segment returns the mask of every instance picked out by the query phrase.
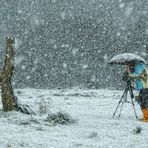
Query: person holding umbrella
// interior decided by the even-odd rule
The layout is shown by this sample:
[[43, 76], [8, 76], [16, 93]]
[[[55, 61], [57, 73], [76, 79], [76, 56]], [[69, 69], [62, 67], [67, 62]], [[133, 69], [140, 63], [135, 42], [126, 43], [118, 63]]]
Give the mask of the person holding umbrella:
[[130, 71], [128, 75], [128, 77], [134, 81], [134, 88], [139, 91], [139, 96], [136, 97], [136, 100], [139, 104], [141, 108], [141, 110], [143, 114], [143, 118], [139, 120], [144, 121], [148, 121], [148, 72], [146, 68], [145, 69], [145, 65], [144, 62], [132, 61], [125, 66], [129, 67]]
[[[136, 119], [138, 118], [136, 112], [133, 100], [133, 98], [137, 99], [136, 100], [139, 104], [141, 108], [141, 110], [143, 114], [143, 118], [139, 120], [146, 121], [148, 121], [148, 72], [145, 67], [145, 65], [147, 62], [143, 58], [136, 54], [132, 53], [121, 53], [111, 58], [111, 60], [109, 60], [108, 64], [113, 65], [115, 64], [124, 65], [125, 67], [126, 68], [124, 73], [123, 74], [122, 80], [126, 82], [125, 89], [122, 96], [121, 97], [114, 113], [113, 112], [113, 117], [114, 117], [119, 107], [120, 106], [121, 106], [119, 114], [118, 118], [119, 117], [120, 117], [122, 109], [124, 103], [128, 102], [132, 104], [135, 114]], [[134, 97], [133, 88], [139, 91], [139, 93], [138, 97]], [[127, 101], [127, 94], [129, 91], [131, 101]]]

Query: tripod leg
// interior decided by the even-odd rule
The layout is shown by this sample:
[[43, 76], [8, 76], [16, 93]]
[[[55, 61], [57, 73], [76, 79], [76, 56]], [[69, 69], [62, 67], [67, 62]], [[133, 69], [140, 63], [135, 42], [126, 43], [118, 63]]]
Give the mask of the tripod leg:
[[136, 119], [138, 119], [138, 118], [135, 107], [133, 103], [132, 104], [134, 111]]
[[138, 119], [138, 117], [136, 112], [135, 105], [133, 100], [134, 96], [132, 88], [131, 87], [130, 92], [131, 101], [135, 115], [136, 119]]
[[[121, 97], [121, 98], [116, 108], [114, 114], [113, 112], [113, 117], [114, 117], [119, 107], [121, 102], [123, 103], [123, 99], [127, 93], [127, 89], [126, 88], [122, 96]], [[123, 106], [123, 105], [122, 104], [122, 106]], [[120, 110], [120, 112], [121, 112], [121, 111]]]
[[121, 100], [120, 100], [116, 108], [114, 114], [113, 112], [113, 117], [114, 117], [118, 109], [121, 102]]
[[122, 100], [122, 104], [120, 110], [118, 117], [119, 118], [120, 118], [123, 106], [124, 102]]
[[132, 97], [131, 100], [133, 108], [135, 115], [136, 119], [138, 119], [137, 113], [136, 112], [135, 105]]

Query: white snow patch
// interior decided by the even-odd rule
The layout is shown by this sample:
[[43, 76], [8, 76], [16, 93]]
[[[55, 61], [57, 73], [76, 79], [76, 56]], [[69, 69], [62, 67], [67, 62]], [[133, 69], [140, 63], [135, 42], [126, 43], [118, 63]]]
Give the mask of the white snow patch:
[[40, 21], [38, 16], [37, 15], [33, 15], [31, 18], [31, 25], [33, 28], [39, 25]]
[[126, 9], [125, 12], [126, 17], [128, 17], [132, 14], [133, 10], [133, 3], [130, 3]]
[[119, 32], [117, 32], [116, 36], [120, 36], [122, 34]]
[[108, 60], [108, 57], [106, 53], [103, 57], [105, 62], [109, 61]]
[[63, 48], [66, 47], [64, 48], [69, 48], [69, 45], [67, 44], [62, 44], [61, 47]]
[[14, 45], [15, 49], [18, 49], [20, 46], [22, 41], [20, 39], [16, 38], [15, 39], [15, 44]]
[[22, 65], [21, 68], [23, 70], [27, 67], [24, 65]]
[[53, 47], [55, 49], [57, 49], [57, 45], [55, 43]]
[[66, 12], [64, 11], [60, 14], [62, 19], [65, 19], [66, 17]]
[[16, 67], [18, 65], [20, 65], [20, 64], [24, 59], [24, 57], [22, 56], [17, 56], [19, 57], [15, 57], [15, 63]]
[[[147, 132], [148, 134], [148, 123], [141, 122], [136, 120], [133, 109], [131, 104], [125, 103], [122, 110], [121, 116], [118, 120], [118, 111], [114, 119], [112, 115], [124, 91], [110, 90], [105, 89], [99, 90], [93, 90], [71, 89], [54, 90], [46, 89], [48, 90], [27, 88], [25, 89], [18, 89], [14, 91], [16, 95], [22, 102], [27, 104], [31, 106], [36, 113], [37, 114], [32, 116], [13, 111], [13, 112], [4, 113], [0, 110], [0, 143], [2, 147], [6, 147], [10, 146], [16, 148], [80, 148], [78, 147], [85, 148], [123, 148], [127, 147], [134, 148], [144, 148], [148, 147]], [[53, 125], [45, 120], [49, 112], [56, 112], [58, 111], [63, 111], [69, 113], [76, 122], [72, 124], [66, 125]], [[47, 112], [40, 114], [39, 109], [40, 103], [41, 101], [43, 105], [49, 102], [47, 106]], [[138, 115], [140, 118], [141, 112], [139, 106], [135, 101], [135, 107]], [[142, 131], [138, 135], [132, 131], [137, 127], [141, 127]]]
[[76, 55], [79, 50], [78, 48], [74, 48], [72, 49], [72, 53], [75, 57]]
[[26, 80], [29, 80], [30, 78], [30, 76], [26, 76]]
[[124, 3], [120, 3], [119, 7], [122, 8], [126, 7], [125, 6], [125, 4]]
[[89, 65], [85, 64], [82, 66], [84, 70], [85, 69], [89, 67], [87, 66]]
[[22, 14], [23, 12], [20, 8], [18, 11], [18, 14]]

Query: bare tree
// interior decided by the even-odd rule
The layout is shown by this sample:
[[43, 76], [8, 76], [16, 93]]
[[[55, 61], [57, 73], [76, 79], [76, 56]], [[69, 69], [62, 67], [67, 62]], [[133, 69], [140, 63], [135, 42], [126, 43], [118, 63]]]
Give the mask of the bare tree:
[[6, 46], [5, 61], [4, 66], [1, 73], [0, 77], [1, 83], [1, 94], [3, 106], [3, 110], [5, 111], [9, 111], [13, 110], [14, 96], [15, 98], [11, 84], [11, 79], [13, 72], [13, 68], [14, 70], [13, 66], [12, 61], [14, 54], [14, 49], [13, 45], [15, 41], [14, 38], [12, 38], [6, 37]]
[[7, 112], [7, 111], [18, 110], [24, 113], [29, 114], [34, 113], [30, 108], [29, 106], [24, 104], [24, 105], [18, 103], [18, 99], [17, 98], [14, 94], [13, 89], [11, 83], [11, 79], [13, 74], [14, 66], [12, 61], [13, 61], [15, 51], [14, 47], [15, 39], [10, 37], [6, 37], [6, 45], [5, 60], [3, 68], [0, 75], [1, 94], [3, 107], [3, 110]]

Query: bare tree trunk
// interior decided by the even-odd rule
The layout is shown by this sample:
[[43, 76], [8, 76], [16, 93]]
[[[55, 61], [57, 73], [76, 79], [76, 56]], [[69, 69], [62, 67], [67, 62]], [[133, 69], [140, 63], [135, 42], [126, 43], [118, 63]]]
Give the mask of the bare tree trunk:
[[14, 38], [6, 37], [6, 44], [5, 61], [4, 66], [2, 70], [0, 78], [1, 82], [1, 93], [3, 94], [1, 94], [3, 106], [3, 110], [5, 111], [9, 111], [13, 110], [13, 105], [15, 98], [11, 84], [11, 79], [13, 72], [14, 67], [12, 63], [13, 58], [14, 54], [14, 49], [13, 45], [15, 42]]
[[15, 110], [23, 112], [21, 113], [30, 114], [35, 114], [33, 110], [27, 105], [26, 104], [22, 104], [18, 103], [18, 99], [17, 98], [14, 94], [13, 89], [11, 83], [11, 79], [13, 74], [14, 66], [12, 62], [13, 60], [15, 50], [13, 45], [15, 42], [14, 38], [6, 37], [6, 44], [5, 61], [4, 66], [1, 72], [0, 79], [1, 91], [1, 95], [2, 99], [3, 109], [5, 112]]

